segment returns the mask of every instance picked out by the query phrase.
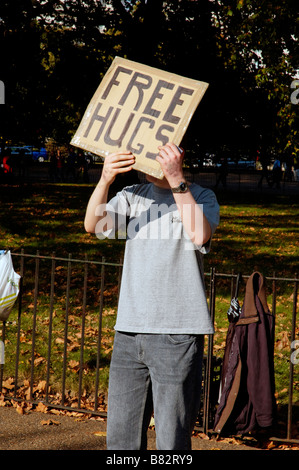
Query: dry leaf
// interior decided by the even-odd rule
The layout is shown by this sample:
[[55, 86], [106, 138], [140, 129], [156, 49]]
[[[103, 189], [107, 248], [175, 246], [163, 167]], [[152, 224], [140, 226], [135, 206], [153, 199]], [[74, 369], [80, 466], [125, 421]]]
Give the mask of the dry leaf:
[[56, 344], [64, 344], [64, 339], [62, 338], [56, 338], [55, 341]]
[[202, 439], [206, 440], [210, 440], [210, 437], [206, 434], [201, 432], [196, 435]]
[[287, 348], [289, 348], [290, 340], [289, 342], [288, 334], [286, 331], [282, 331], [280, 334], [281, 339], [277, 339], [276, 342], [276, 346], [277, 350], [281, 350]]
[[10, 377], [11, 378], [9, 378], [2, 383], [2, 387], [7, 389], [10, 390], [14, 389], [14, 379]]
[[48, 411], [48, 407], [41, 402], [39, 403], [38, 404], [36, 408], [36, 411], [46, 413]]
[[47, 384], [46, 380], [43, 380], [39, 381], [39, 382], [37, 386], [37, 390], [41, 392], [45, 392], [46, 390], [46, 382]]
[[25, 406], [26, 406], [24, 402], [20, 403], [22, 404], [17, 404], [16, 406], [16, 410], [18, 414], [23, 415], [25, 412]]
[[41, 424], [44, 425], [60, 425], [60, 422], [51, 420], [50, 418], [49, 420], [45, 420], [41, 421]]
[[78, 372], [80, 368], [80, 363], [78, 361], [74, 360], [70, 360], [68, 364], [70, 368], [74, 372]]
[[4, 395], [1, 395], [0, 398], [0, 407], [5, 407], [7, 404], [8, 403], [6, 399], [5, 401]]
[[39, 357], [34, 360], [34, 365], [37, 366], [44, 362], [45, 360], [45, 358], [41, 357]]
[[94, 432], [93, 434], [98, 437], [106, 437], [106, 431], [97, 431], [99, 432]]
[[47, 411], [52, 414], [59, 415], [63, 413], [61, 410], [55, 409], [54, 408], [50, 410]]

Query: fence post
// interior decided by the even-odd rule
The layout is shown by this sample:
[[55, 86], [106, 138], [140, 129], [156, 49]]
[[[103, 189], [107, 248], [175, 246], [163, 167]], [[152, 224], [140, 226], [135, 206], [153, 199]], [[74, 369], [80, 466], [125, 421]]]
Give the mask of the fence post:
[[[290, 440], [292, 439], [292, 418], [293, 396], [294, 373], [294, 365], [292, 360], [290, 360], [289, 381], [289, 393], [288, 414], [287, 435], [287, 439]], [[297, 302], [298, 282], [296, 279], [294, 283], [293, 300], [293, 307], [292, 322], [291, 341], [291, 345], [295, 339], [296, 329], [296, 320]], [[295, 276], [297, 280], [297, 273]]]
[[17, 394], [18, 378], [19, 360], [20, 348], [21, 323], [22, 303], [23, 288], [24, 266], [24, 249], [21, 250], [20, 272], [20, 287], [19, 291], [18, 308], [18, 319], [17, 338], [16, 351], [15, 372], [15, 380], [14, 397], [16, 398]]
[[95, 398], [94, 411], [96, 411], [98, 406], [98, 397], [99, 379], [100, 357], [101, 348], [102, 328], [102, 319], [103, 305], [103, 301], [104, 297], [103, 297], [105, 278], [105, 259], [103, 256], [102, 258], [101, 272], [100, 291], [100, 305], [99, 312], [98, 331], [97, 354], [96, 370], [95, 389]]
[[61, 404], [64, 405], [65, 401], [65, 393], [66, 375], [66, 371], [67, 349], [68, 327], [69, 305], [70, 290], [71, 272], [71, 261], [72, 255], [69, 253], [68, 257], [67, 272], [66, 296], [66, 308], [65, 315], [64, 338], [64, 342], [63, 361], [62, 384], [62, 395]]
[[32, 345], [31, 360], [30, 389], [30, 400], [31, 402], [33, 398], [33, 394], [34, 372], [34, 360], [35, 348], [36, 328], [37, 306], [38, 296], [39, 274], [39, 263], [40, 265], [39, 251], [36, 252], [35, 275], [34, 298], [33, 324], [32, 329]]
[[2, 339], [0, 342], [0, 393], [2, 392], [3, 374], [4, 365], [5, 349], [5, 335], [6, 321], [3, 321], [2, 324]]
[[[205, 389], [204, 402], [203, 427], [204, 433], [207, 434], [209, 428], [210, 406], [210, 401], [211, 379], [211, 375], [213, 352], [213, 334], [208, 335], [208, 345], [206, 367], [205, 380], [205, 384], [204, 391]], [[211, 268], [210, 289], [210, 314], [213, 325], [214, 325], [215, 311], [215, 268]]]
[[80, 357], [79, 380], [78, 406], [80, 409], [81, 407], [82, 385], [83, 372], [84, 358], [84, 353], [85, 331], [86, 309], [87, 291], [88, 269], [88, 264], [87, 255], [85, 255], [84, 272], [83, 296], [83, 298], [82, 319], [81, 332], [81, 338]]
[[49, 324], [48, 343], [47, 366], [46, 385], [46, 389], [45, 398], [47, 404], [48, 402], [49, 385], [50, 377], [51, 354], [52, 334], [53, 317], [54, 297], [54, 293], [55, 271], [55, 253], [52, 254], [51, 274], [50, 297], [50, 301]]

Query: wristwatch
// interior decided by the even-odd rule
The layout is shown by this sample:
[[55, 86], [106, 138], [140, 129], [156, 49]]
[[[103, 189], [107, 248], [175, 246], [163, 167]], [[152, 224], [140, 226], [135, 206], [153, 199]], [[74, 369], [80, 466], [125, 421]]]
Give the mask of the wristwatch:
[[171, 189], [173, 193], [184, 193], [188, 191], [188, 186], [187, 182], [184, 182], [184, 181], [180, 183], [178, 187], [172, 188]]

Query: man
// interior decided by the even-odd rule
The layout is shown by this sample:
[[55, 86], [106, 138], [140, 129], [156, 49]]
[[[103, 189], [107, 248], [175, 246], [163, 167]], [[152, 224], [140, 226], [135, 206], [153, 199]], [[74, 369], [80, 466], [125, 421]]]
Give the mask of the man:
[[199, 409], [204, 334], [214, 333], [208, 311], [203, 280], [202, 254], [208, 252], [212, 235], [219, 221], [219, 207], [213, 192], [194, 184], [189, 185], [183, 175], [182, 163], [184, 155], [176, 145], [169, 143], [159, 148], [157, 159], [161, 166], [164, 174], [162, 181], [147, 175], [150, 184], [138, 184], [123, 189], [107, 204], [109, 187], [119, 173], [130, 172], [136, 160], [131, 152], [117, 152], [105, 158], [101, 178], [89, 201], [85, 219], [85, 229], [89, 232], [110, 232], [115, 229], [120, 230], [120, 220], [127, 221], [127, 238], [113, 352], [110, 369], [108, 399], [107, 449], [130, 450], [146, 449], [146, 434], [151, 415], [154, 410], [157, 450], [189, 450], [191, 446], [191, 435]]

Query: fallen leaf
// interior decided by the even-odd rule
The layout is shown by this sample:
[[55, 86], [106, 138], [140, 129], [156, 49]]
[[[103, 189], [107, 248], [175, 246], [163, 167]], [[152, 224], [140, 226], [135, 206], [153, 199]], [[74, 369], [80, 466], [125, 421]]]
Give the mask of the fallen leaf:
[[64, 339], [62, 338], [56, 338], [55, 341], [56, 344], [64, 344]]
[[49, 420], [45, 420], [41, 421], [41, 424], [44, 425], [60, 425], [60, 422], [51, 420], [50, 418]]
[[36, 408], [36, 411], [45, 413], [46, 412], [48, 411], [48, 407], [41, 402], [39, 402]]
[[37, 386], [37, 390], [39, 390], [41, 392], [45, 392], [46, 390], [46, 384], [47, 384], [46, 380], [43, 380], [39, 381], [39, 382]]
[[106, 435], [106, 431], [99, 431], [92, 434], [96, 435], [94, 436], [101, 437], [105, 437]]
[[41, 357], [39, 357], [34, 360], [34, 365], [37, 366], [44, 362], [45, 362], [45, 358]]
[[7, 389], [10, 390], [14, 389], [14, 379], [10, 377], [11, 378], [9, 378], [2, 383], [2, 387]]
[[210, 440], [210, 437], [206, 434], [201, 432], [197, 434], [199, 438], [200, 437], [202, 439], [206, 440]]
[[5, 401], [4, 395], [1, 395], [0, 398], [0, 405], [1, 407], [5, 407], [7, 404], [8, 403], [6, 399]]
[[17, 404], [16, 406], [16, 410], [18, 414], [23, 415], [25, 412], [25, 405], [26, 407], [25, 403], [22, 402], [21, 404]]

